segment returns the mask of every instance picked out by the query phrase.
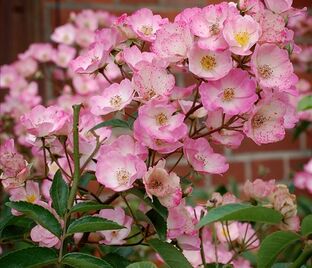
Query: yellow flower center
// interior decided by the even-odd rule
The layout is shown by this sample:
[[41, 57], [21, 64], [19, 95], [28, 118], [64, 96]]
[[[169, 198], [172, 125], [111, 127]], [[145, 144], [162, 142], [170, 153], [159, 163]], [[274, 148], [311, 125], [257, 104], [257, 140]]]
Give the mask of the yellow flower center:
[[246, 46], [249, 42], [250, 38], [250, 36], [248, 32], [239, 32], [234, 35], [234, 40], [235, 38], [236, 42], [242, 46]]
[[216, 61], [215, 57], [210, 55], [205, 55], [207, 56], [202, 57], [201, 62], [200, 60], [201, 65], [204, 70], [209, 71], [213, 70], [216, 66]]
[[143, 26], [141, 27], [141, 31], [144, 35], [148, 36], [152, 34], [153, 30], [154, 29], [150, 26]]
[[252, 121], [252, 127], [254, 128], [258, 128], [262, 126], [262, 125], [269, 119], [264, 116], [260, 114], [256, 114], [253, 118]]
[[216, 35], [220, 33], [219, 24], [215, 23], [216, 24], [212, 24], [209, 28], [209, 32], [213, 35]]
[[131, 175], [130, 172], [123, 168], [117, 171], [117, 180], [120, 185], [124, 185], [128, 183], [130, 176]]
[[225, 101], [231, 101], [234, 97], [235, 95], [234, 88], [228, 88], [224, 89], [222, 100]]
[[167, 115], [161, 112], [162, 113], [157, 114], [155, 118], [156, 122], [157, 125], [162, 126], [166, 125], [168, 123], [168, 119]]
[[34, 203], [36, 201], [36, 197], [35, 194], [30, 194], [32, 195], [27, 195], [26, 197], [26, 201], [30, 203]]
[[111, 106], [115, 107], [113, 108], [118, 108], [120, 107], [122, 102], [122, 98], [118, 95], [115, 96], [110, 99], [110, 102]]
[[271, 77], [273, 73], [273, 70], [272, 69], [269, 65], [265, 64], [263, 65], [258, 67], [258, 71], [261, 77], [265, 79], [267, 79]]

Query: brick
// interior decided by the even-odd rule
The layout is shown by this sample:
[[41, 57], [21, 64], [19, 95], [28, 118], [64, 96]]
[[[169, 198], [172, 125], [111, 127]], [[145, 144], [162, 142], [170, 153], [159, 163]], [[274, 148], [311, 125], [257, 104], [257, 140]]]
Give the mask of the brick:
[[290, 159], [289, 163], [290, 171], [293, 172], [300, 171], [302, 170], [304, 165], [309, 161], [309, 158], [307, 157], [303, 158], [295, 159]]
[[244, 163], [230, 163], [229, 169], [228, 170], [223, 176], [219, 175], [212, 175], [212, 184], [215, 185], [226, 185], [230, 180], [234, 180], [237, 182], [243, 182], [246, 180], [245, 176]]
[[149, 4], [157, 4], [158, 2], [158, 0], [147, 0], [143, 1], [139, 0], [119, 0], [121, 4], [131, 4], [137, 6], [145, 6]]
[[266, 180], [273, 179], [280, 180], [278, 179], [283, 179], [284, 175], [284, 171], [283, 164], [282, 160], [256, 160], [251, 163], [252, 167], [252, 179], [260, 178]]

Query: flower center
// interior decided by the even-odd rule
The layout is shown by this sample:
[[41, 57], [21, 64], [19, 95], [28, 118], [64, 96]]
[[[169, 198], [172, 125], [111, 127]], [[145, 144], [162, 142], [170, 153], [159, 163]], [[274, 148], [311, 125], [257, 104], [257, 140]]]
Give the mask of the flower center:
[[145, 99], [148, 100], [149, 100], [155, 96], [156, 96], [156, 93], [154, 89], [152, 88], [150, 89], [148, 89], [145, 94]]
[[149, 186], [149, 188], [153, 189], [157, 189], [161, 190], [163, 187], [163, 183], [156, 178], [154, 178], [150, 181]]
[[161, 112], [162, 113], [157, 114], [155, 118], [157, 125], [161, 126], [165, 126], [168, 122], [168, 118], [166, 114]]
[[157, 146], [161, 146], [165, 144], [165, 142], [159, 139], [155, 139], [155, 143]]
[[262, 125], [269, 119], [264, 116], [265, 115], [257, 114], [253, 117], [252, 122], [252, 127], [254, 128], [258, 128], [262, 126]]
[[216, 35], [220, 33], [219, 25], [218, 23], [214, 23], [216, 24], [212, 24], [209, 28], [209, 32], [213, 35]]
[[199, 153], [196, 153], [198, 154], [194, 154], [196, 155], [194, 156], [196, 160], [203, 162], [205, 164], [207, 162], [207, 158], [203, 155]]
[[35, 194], [30, 194], [32, 195], [27, 195], [26, 197], [26, 201], [30, 203], [34, 203], [36, 199], [36, 198]]
[[99, 61], [99, 57], [98, 56], [94, 56], [93, 58], [92, 56], [91, 62], [93, 63]]
[[260, 75], [262, 78], [267, 79], [271, 77], [273, 73], [273, 71], [271, 67], [268, 65], [266, 64], [258, 67], [258, 71]]
[[110, 99], [110, 102], [111, 106], [115, 107], [113, 108], [118, 108], [120, 107], [122, 102], [122, 98], [118, 95], [114, 96]]
[[248, 32], [239, 32], [234, 35], [234, 40], [235, 38], [236, 42], [242, 46], [246, 46], [249, 42], [250, 38], [250, 36]]
[[234, 88], [228, 88], [224, 89], [222, 100], [225, 101], [231, 101], [234, 97], [235, 95]]
[[204, 70], [209, 71], [213, 70], [216, 66], [216, 61], [215, 57], [210, 55], [205, 55], [207, 56], [202, 57], [201, 62], [200, 60], [201, 65]]
[[130, 172], [123, 168], [122, 168], [118, 170], [116, 174], [117, 176], [117, 180], [120, 185], [124, 185], [128, 183], [129, 182], [130, 174], [131, 176]]
[[141, 31], [144, 35], [148, 36], [152, 34], [153, 30], [154, 29], [150, 26], [145, 26], [147, 25], [141, 27]]

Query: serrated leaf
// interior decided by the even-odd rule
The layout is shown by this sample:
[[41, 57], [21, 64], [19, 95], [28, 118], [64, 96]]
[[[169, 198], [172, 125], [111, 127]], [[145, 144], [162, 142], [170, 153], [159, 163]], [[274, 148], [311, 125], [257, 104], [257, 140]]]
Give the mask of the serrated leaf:
[[67, 203], [69, 192], [69, 188], [65, 181], [63, 179], [62, 174], [60, 170], [58, 170], [55, 175], [53, 179], [52, 184], [50, 190], [50, 195], [52, 199], [52, 206], [58, 214], [62, 217], [65, 213], [67, 209]]
[[302, 222], [301, 227], [301, 231], [302, 235], [306, 236], [312, 233], [312, 215], [309, 215], [305, 217]]
[[257, 267], [260, 268], [268, 268], [272, 267], [272, 266], [279, 254], [283, 251], [289, 246], [296, 241], [300, 239], [300, 237], [298, 234], [291, 232], [283, 231], [280, 231], [273, 233], [266, 237], [262, 242], [258, 253], [257, 260]]
[[0, 258], [0, 267], [7, 268], [26, 268], [43, 267], [50, 264], [57, 262], [57, 253], [53, 249], [40, 247], [30, 247], [28, 248], [19, 250], [11, 252], [5, 255]]
[[176, 267], [183, 268], [192, 268], [192, 266], [185, 257], [180, 250], [179, 250], [174, 246], [168, 243], [162, 241], [158, 239], [153, 239], [148, 241], [148, 243], [162, 258], [167, 265], [171, 268], [178, 268]]
[[312, 95], [309, 95], [304, 97], [298, 102], [297, 109], [299, 111], [304, 111], [310, 109], [312, 109]]
[[98, 203], [94, 201], [85, 201], [87, 202], [83, 202], [79, 203], [72, 207], [72, 208], [70, 211], [70, 213], [79, 212], [83, 212], [94, 211], [102, 209], [107, 209], [112, 208], [112, 206]]
[[93, 127], [90, 131], [93, 131], [100, 128], [105, 127], [111, 127], [115, 128], [117, 127], [122, 128], [126, 128], [130, 129], [129, 123], [123, 120], [117, 119], [112, 119], [100, 123]]
[[58, 237], [60, 237], [62, 232], [61, 226], [59, 222], [50, 211], [41, 206], [23, 201], [20, 201], [16, 202], [7, 202], [6, 204], [7, 206], [16, 210], [23, 213], [26, 216], [32, 219], [38, 224], [45, 228]]
[[103, 260], [88, 254], [83, 253], [73, 252], [74, 253], [69, 253], [64, 256], [62, 260], [62, 264], [68, 265], [72, 267], [79, 268], [86, 268], [84, 267], [93, 268], [113, 268], [110, 264]]
[[218, 221], [230, 221], [228, 220], [245, 221], [258, 222], [270, 224], [275, 224], [279, 223], [282, 219], [282, 215], [278, 212], [270, 208], [259, 206], [253, 206], [248, 204], [236, 203], [232, 203], [234, 204], [229, 204], [215, 208], [211, 209], [200, 221], [198, 225], [198, 228], [202, 227], [208, 224]]
[[160, 239], [165, 240], [166, 240], [167, 228], [167, 224], [163, 217], [158, 214], [154, 209], [152, 209], [146, 213], [146, 216], [149, 218], [153, 225]]
[[100, 217], [94, 216], [84, 216], [73, 221], [69, 226], [67, 230], [67, 235], [70, 235], [75, 233], [92, 232], [107, 230], [116, 230], [124, 228], [124, 227], [114, 222]]
[[127, 266], [127, 268], [157, 268], [157, 267], [154, 263], [147, 261], [141, 261], [143, 262], [139, 262], [133, 263]]

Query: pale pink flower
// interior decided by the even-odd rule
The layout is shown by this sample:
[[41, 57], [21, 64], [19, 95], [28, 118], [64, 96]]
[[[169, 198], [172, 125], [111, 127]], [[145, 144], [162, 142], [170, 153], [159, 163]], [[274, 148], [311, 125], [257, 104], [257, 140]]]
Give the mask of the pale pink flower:
[[84, 10], [76, 15], [75, 18], [75, 22], [79, 29], [80, 28], [84, 28], [94, 31], [98, 28], [98, 19], [94, 11], [89, 9], [88, 10]]
[[[244, 136], [241, 132], [227, 129], [222, 129], [219, 131], [217, 131], [211, 134], [211, 138], [213, 142], [217, 144], [221, 144], [230, 148], [234, 149], [239, 147], [241, 143], [244, 138]], [[208, 130], [212, 130], [217, 128], [221, 126], [222, 125], [223, 117], [223, 112], [221, 108], [210, 112], [205, 122], [206, 125]], [[237, 127], [242, 125], [242, 123], [240, 119], [231, 124], [232, 127]], [[229, 115], [225, 115], [224, 120], [226, 123], [229, 119], [230, 121], [231, 116]]]
[[174, 22], [183, 23], [189, 24], [194, 16], [199, 14], [201, 10], [201, 9], [197, 7], [192, 7], [194, 8], [187, 8], [183, 10], [175, 17]]
[[138, 157], [129, 154], [125, 156], [120, 154], [118, 151], [112, 151], [107, 154], [101, 155], [98, 159], [96, 167], [96, 175], [98, 182], [106, 187], [111, 189], [117, 192], [126, 190], [132, 188], [134, 181], [142, 177], [146, 171], [146, 166], [144, 162]]
[[69, 45], [60, 44], [55, 52], [52, 57], [53, 62], [57, 65], [64, 68], [67, 68], [69, 64], [74, 58], [76, 54], [76, 52], [75, 48], [68, 46]]
[[138, 71], [138, 67], [135, 66], [142, 61], [152, 63], [152, 62], [156, 55], [154, 53], [148, 52], [141, 52], [141, 51], [136, 45], [129, 47], [125, 48], [122, 52], [122, 60], [134, 71]]
[[95, 33], [95, 42], [106, 44], [105, 45], [106, 50], [108, 50], [113, 47], [115, 47], [122, 41], [122, 37], [119, 31], [115, 28], [103, 28], [105, 29], [97, 30]]
[[[193, 101], [182, 100], [178, 100], [178, 103], [182, 110], [184, 114], [186, 114], [190, 111], [192, 107], [196, 107], [194, 106], [193, 105]], [[196, 118], [202, 118], [206, 116], [207, 114], [206, 108], [202, 107], [196, 110], [196, 111], [189, 115], [189, 118], [193, 119]], [[197, 105], [199, 105], [199, 103], [194, 104]]]
[[60, 239], [53, 234], [49, 231], [40, 225], [35, 225], [37, 226], [33, 227], [30, 233], [31, 240], [38, 243], [40, 247], [44, 247], [53, 248], [51, 247], [59, 248], [61, 244]]
[[164, 99], [153, 99], [144, 105], [139, 108], [137, 121], [138, 120], [140, 125], [145, 132], [150, 135], [154, 138], [164, 140], [168, 142], [173, 143], [177, 141], [185, 136], [187, 132], [187, 127], [184, 122], [185, 115], [176, 112], [176, 108], [170, 103], [169, 104], [167, 99], [163, 98]]
[[53, 54], [54, 50], [51, 44], [47, 43], [36, 43], [29, 46], [29, 52], [32, 57], [40, 62], [46, 62], [50, 61]]
[[189, 63], [189, 71], [198, 76], [202, 78], [209, 80], [217, 80], [227, 75], [232, 68], [232, 62], [230, 50], [220, 51], [204, 50], [195, 45], [190, 51], [188, 55]]
[[124, 227], [124, 228], [116, 230], [114, 230], [102, 231], [98, 232], [104, 239], [99, 242], [108, 245], [120, 245], [126, 243], [125, 238], [130, 234], [131, 230], [131, 226], [133, 222], [133, 219], [125, 214], [124, 210], [120, 207], [117, 207], [113, 209], [101, 209], [98, 216], [108, 220], [110, 220]]
[[162, 19], [160, 15], [153, 15], [153, 12], [149, 9], [145, 8], [141, 8], [134, 13], [130, 16], [128, 16], [126, 21], [127, 23], [133, 30], [142, 40], [151, 42], [152, 41], [156, 39], [155, 33], [160, 29], [162, 25], [168, 23], [168, 18]]
[[68, 45], [72, 45], [74, 43], [76, 35], [76, 28], [70, 23], [66, 23], [68, 24], [65, 24], [56, 28], [53, 33], [52, 32], [51, 38], [54, 42]]
[[304, 165], [304, 170], [307, 172], [312, 174], [312, 159], [310, 159], [308, 163]]
[[78, 73], [93, 73], [98, 70], [104, 67], [105, 63], [106, 63], [109, 56], [109, 51], [105, 49], [106, 45], [102, 43], [94, 43], [94, 44], [90, 46], [89, 50], [75, 59], [71, 61], [71, 66], [74, 71]]
[[4, 65], [0, 67], [0, 87], [3, 88], [7, 88], [11, 86], [14, 82], [18, 76], [18, 74], [17, 69], [10, 65]]
[[252, 182], [250, 181], [246, 181], [243, 189], [245, 194], [247, 198], [258, 199], [263, 199], [267, 197], [274, 191], [275, 187], [275, 180], [265, 181], [264, 181], [260, 179], [257, 179]]
[[229, 7], [228, 3], [223, 2], [223, 3], [216, 5], [210, 5], [204, 8], [199, 12], [191, 18], [190, 27], [193, 34], [199, 37], [198, 46], [203, 49], [218, 50], [225, 50], [228, 46], [224, 39], [222, 34], [224, 23], [228, 17], [228, 13]]
[[250, 110], [254, 103], [258, 98], [256, 91], [256, 81], [249, 76], [248, 72], [244, 71], [240, 69], [232, 69], [229, 74], [222, 78], [216, 81], [212, 81], [200, 84], [199, 91], [201, 96], [201, 100], [205, 109], [209, 111], [214, 111], [219, 108], [223, 109], [224, 113], [231, 115], [235, 115], [240, 113], [244, 113]]
[[293, 68], [292, 64], [289, 59], [288, 53], [285, 49], [280, 49], [277, 45], [273, 44], [264, 44], [262, 45], [257, 45], [251, 59], [251, 67], [256, 77], [259, 82], [260, 87], [273, 88], [282, 91], [288, 90], [291, 86], [295, 85], [298, 80], [297, 76], [293, 72]]
[[131, 103], [134, 93], [133, 89], [132, 84], [128, 79], [125, 79], [120, 82], [120, 84], [114, 83], [105, 89], [102, 95], [96, 96], [91, 97], [90, 102], [92, 104], [91, 108], [91, 112], [96, 115], [104, 115], [108, 114], [112, 112], [119, 111], [125, 108], [129, 104]]
[[261, 34], [261, 30], [260, 26], [251, 16], [247, 15], [244, 16], [239, 15], [233, 16], [228, 19], [224, 25], [223, 34], [224, 37], [229, 46], [229, 49], [234, 53], [238, 55], [249, 55], [253, 52], [250, 49], [258, 40]]
[[[24, 201], [35, 204], [36, 203], [40, 200], [40, 194], [39, 185], [37, 182], [31, 181], [27, 181], [25, 187], [20, 187], [9, 190], [10, 197], [10, 201]], [[12, 210], [12, 214], [16, 216], [22, 215], [23, 214], [13, 209]]]
[[221, 174], [227, 171], [229, 167], [224, 156], [220, 154], [214, 153], [213, 150], [205, 138], [201, 138], [194, 140], [187, 137], [184, 141], [183, 151], [189, 163], [193, 166], [194, 170], [205, 173], [217, 174]]
[[281, 101], [277, 100], [261, 100], [254, 109], [251, 114], [248, 121], [244, 124], [244, 133], [256, 143], [258, 144], [264, 144], [271, 143], [279, 141], [283, 139], [285, 135], [284, 116], [286, 112], [286, 108], [285, 104]]
[[169, 142], [163, 139], [160, 139], [156, 137], [152, 137], [148, 132], [141, 127], [139, 120], [134, 121], [134, 130], [133, 134], [135, 139], [145, 146], [146, 146], [162, 154], [165, 154], [173, 152], [184, 145], [181, 142], [177, 141], [173, 142]]
[[261, 14], [264, 8], [264, 7], [263, 3], [259, 0], [239, 0], [238, 2], [238, 6], [239, 10], [243, 11], [245, 14], [252, 15]]
[[50, 190], [52, 183], [53, 182], [47, 179], [44, 179], [42, 182], [41, 187], [41, 191], [42, 195], [47, 202], [49, 203], [51, 201]]
[[281, 13], [286, 11], [290, 9], [292, 5], [293, 1], [294, 0], [264, 0], [266, 7], [276, 13]]
[[248, 240], [248, 249], [254, 249], [260, 246], [260, 242], [256, 234], [256, 233], [251, 224], [238, 222], [237, 225], [238, 225], [239, 235], [237, 239], [240, 244], [246, 243]]
[[198, 236], [194, 235], [181, 235], [176, 238], [179, 245], [183, 250], [199, 250], [200, 248], [200, 240]]
[[175, 84], [175, 79], [173, 75], [167, 72], [165, 68], [157, 66], [154, 64], [146, 62], [141, 62], [139, 65], [139, 70], [134, 73], [132, 80], [134, 87], [140, 98], [146, 101], [158, 96], [165, 96], [169, 95]]
[[151, 50], [160, 57], [165, 59], [171, 62], [178, 62], [184, 60], [187, 56], [188, 52], [192, 46], [193, 42], [193, 37], [187, 24], [180, 22], [173, 23], [169, 23], [164, 25], [157, 31], [156, 36], [156, 40], [152, 44]]
[[94, 44], [95, 38], [95, 32], [85, 28], [80, 28], [82, 29], [77, 29], [75, 40], [76, 44], [83, 48], [88, 48], [93, 42]]
[[41, 105], [37, 105], [29, 112], [23, 115], [20, 120], [25, 127], [29, 133], [37, 137], [44, 137], [50, 135], [67, 135], [67, 129], [70, 118], [70, 115], [61, 108], [57, 106], [50, 106], [46, 108]]
[[185, 234], [188, 235], [192, 235], [196, 234], [197, 230], [195, 228], [195, 224], [196, 224], [192, 218], [190, 213], [185, 206], [185, 202], [181, 202], [180, 205], [170, 208], [168, 208], [167, 227], [167, 237], [171, 239], [178, 237]]
[[132, 136], [128, 135], [121, 135], [110, 144], [109, 145], [105, 144], [101, 146], [100, 153], [100, 155], [108, 154], [112, 151], [116, 151], [125, 156], [129, 154], [132, 155], [137, 156], [143, 160], [143, 161], [147, 159], [148, 153], [147, 148], [140, 143], [135, 140]]
[[[38, 68], [38, 64], [37, 61], [30, 57], [27, 58], [18, 60], [13, 65], [15, 69], [16, 67], [17, 72], [24, 77], [28, 77], [34, 75]], [[0, 76], [1, 77], [2, 73]]]
[[227, 243], [227, 241], [234, 241], [239, 238], [240, 231], [238, 226], [238, 222], [230, 222], [227, 227], [226, 225], [219, 222], [215, 223], [214, 224], [215, 228], [217, 237], [219, 241], [223, 243]]
[[161, 204], [167, 207], [174, 207], [179, 205], [182, 199], [182, 190], [180, 184], [180, 179], [174, 172], [168, 173], [165, 169], [165, 160], [159, 160], [156, 166], [150, 167], [143, 177], [143, 183], [144, 183], [147, 195], [151, 198], [154, 196], [158, 197]]
[[[100, 86], [97, 79], [94, 78], [87, 74], [76, 74], [72, 79], [72, 83], [76, 93], [77, 93], [81, 95], [85, 95], [94, 94], [100, 90]], [[99, 75], [98, 75], [97, 78], [101, 76]]]

